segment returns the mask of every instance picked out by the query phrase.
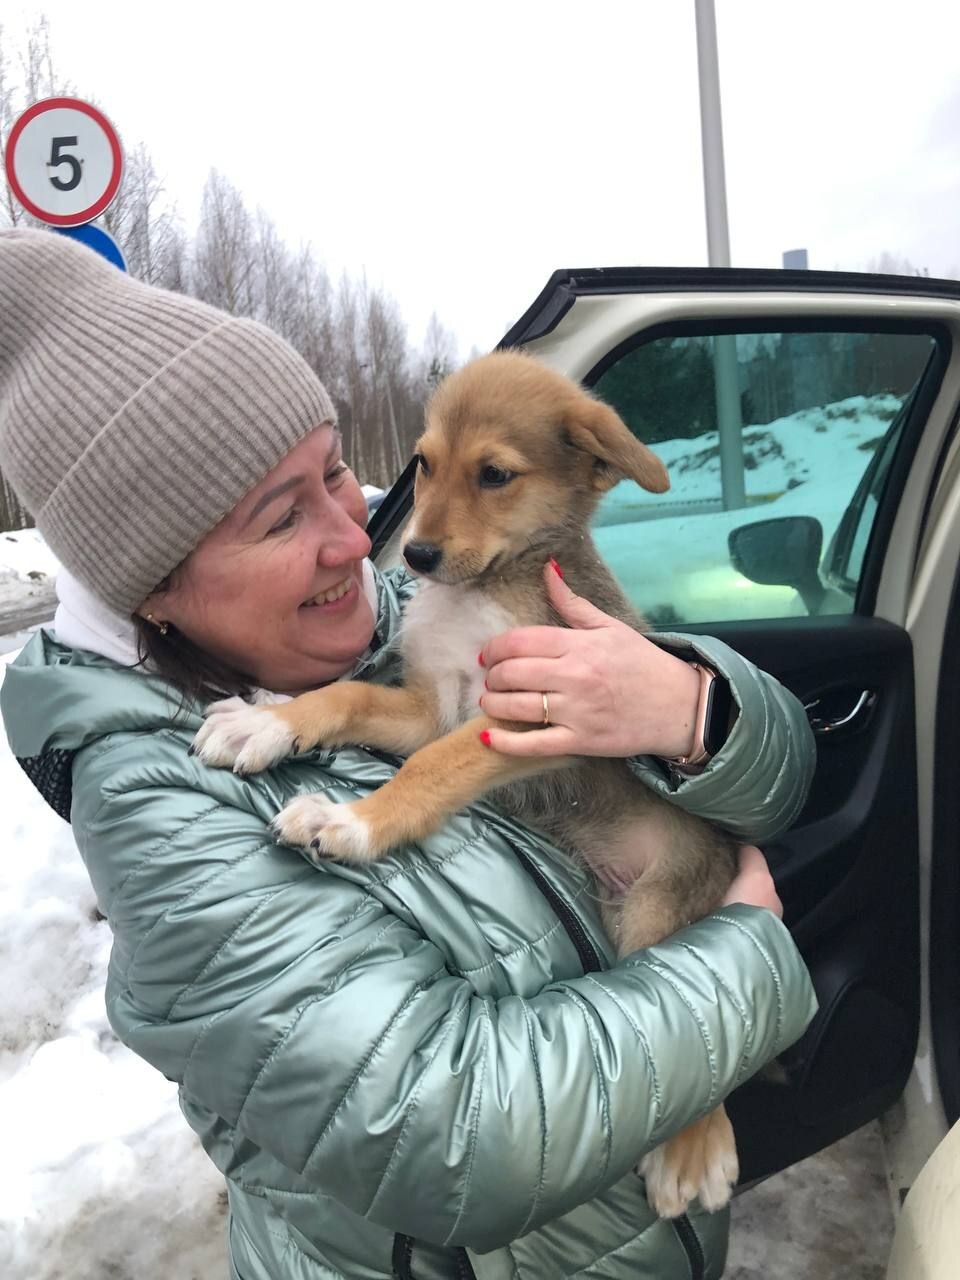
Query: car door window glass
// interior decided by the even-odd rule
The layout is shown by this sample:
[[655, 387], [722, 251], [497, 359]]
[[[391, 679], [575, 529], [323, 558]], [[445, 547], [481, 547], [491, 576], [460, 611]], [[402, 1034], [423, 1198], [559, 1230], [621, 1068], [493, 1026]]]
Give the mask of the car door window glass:
[[[593, 389], [668, 466], [671, 488], [662, 495], [649, 494], [632, 481], [618, 483], [601, 501], [593, 524], [597, 545], [634, 604], [652, 622], [660, 625], [852, 612], [861, 567], [903, 417], [901, 410], [928, 364], [935, 342], [927, 333], [783, 332], [658, 337], [623, 353], [596, 379]], [[842, 572], [835, 572], [842, 538]]]

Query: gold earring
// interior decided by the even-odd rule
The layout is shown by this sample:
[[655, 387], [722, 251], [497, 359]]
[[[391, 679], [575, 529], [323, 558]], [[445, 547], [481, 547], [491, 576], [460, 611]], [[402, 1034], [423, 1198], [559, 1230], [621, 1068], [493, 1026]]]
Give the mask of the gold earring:
[[157, 622], [152, 613], [147, 613], [146, 618], [147, 621], [157, 628], [161, 636], [167, 636], [169, 625], [167, 621], [163, 621]]

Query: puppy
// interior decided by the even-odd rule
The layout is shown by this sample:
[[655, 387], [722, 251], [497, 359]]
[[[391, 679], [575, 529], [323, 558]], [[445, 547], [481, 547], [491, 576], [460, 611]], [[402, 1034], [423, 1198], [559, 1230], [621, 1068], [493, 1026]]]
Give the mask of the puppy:
[[[319, 744], [361, 743], [410, 757], [390, 781], [366, 798], [336, 805], [321, 795], [300, 796], [279, 814], [274, 825], [281, 841], [310, 849], [313, 856], [365, 863], [435, 831], [455, 812], [489, 792], [499, 805], [586, 861], [599, 880], [605, 924], [622, 956], [654, 943], [719, 906], [737, 867], [735, 840], [663, 800], [639, 783], [623, 760], [513, 757], [489, 749], [480, 734], [495, 723], [477, 711], [484, 673], [476, 657], [489, 639], [518, 625], [563, 625], [546, 600], [541, 573], [549, 557], [561, 562], [572, 590], [637, 630], [645, 629], [595, 550], [588, 524], [602, 494], [625, 476], [656, 493], [670, 485], [663, 463], [632, 436], [615, 412], [568, 379], [521, 353], [501, 352], [478, 359], [443, 382], [427, 407], [425, 432], [419, 440], [414, 512], [403, 556], [425, 582], [406, 610], [401, 639], [405, 678], [401, 689], [356, 682], [334, 683], [278, 706], [253, 708], [235, 699], [212, 706], [194, 747], [204, 762], [249, 773]], [[695, 1195], [708, 1210], [726, 1205], [738, 1171], [733, 1131], [722, 1106], [642, 1158], [649, 1200], [660, 1216], [677, 1217]]]

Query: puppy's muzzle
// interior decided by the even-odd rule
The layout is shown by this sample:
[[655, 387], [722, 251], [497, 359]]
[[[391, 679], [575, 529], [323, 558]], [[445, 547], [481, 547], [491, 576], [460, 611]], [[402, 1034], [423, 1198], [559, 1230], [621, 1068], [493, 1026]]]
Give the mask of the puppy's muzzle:
[[443, 554], [442, 550], [434, 544], [418, 541], [411, 541], [406, 544], [403, 550], [404, 559], [415, 572], [423, 574], [429, 574], [437, 569], [441, 561]]

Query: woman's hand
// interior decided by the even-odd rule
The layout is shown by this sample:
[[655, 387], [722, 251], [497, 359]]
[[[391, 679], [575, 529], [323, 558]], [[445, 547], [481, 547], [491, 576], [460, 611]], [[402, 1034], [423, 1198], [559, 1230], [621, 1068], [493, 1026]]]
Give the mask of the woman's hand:
[[739, 849], [739, 869], [724, 898], [723, 905], [740, 903], [770, 909], [779, 919], [783, 918], [783, 907], [765, 858], [761, 851], [754, 846], [744, 845]]
[[543, 693], [548, 694], [549, 727], [528, 731], [490, 730], [489, 746], [508, 755], [580, 755], [614, 757], [651, 754], [670, 758], [687, 754], [691, 748], [700, 687], [698, 674], [687, 664], [620, 621], [613, 619], [570, 590], [550, 561], [543, 570], [549, 599], [570, 629], [546, 626], [516, 628], [489, 641], [479, 658], [487, 670], [487, 689], [479, 705], [490, 718], [542, 725], [544, 716]]

